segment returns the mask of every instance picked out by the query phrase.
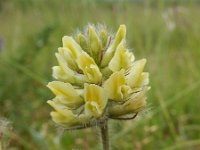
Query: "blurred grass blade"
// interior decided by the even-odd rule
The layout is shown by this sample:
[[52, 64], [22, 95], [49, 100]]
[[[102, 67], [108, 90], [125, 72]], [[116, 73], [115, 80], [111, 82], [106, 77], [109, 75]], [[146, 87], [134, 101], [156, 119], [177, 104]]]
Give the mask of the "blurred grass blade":
[[[200, 146], [200, 139], [195, 139], [197, 140], [193, 140], [180, 142], [170, 147], [165, 148], [162, 150], [173, 150], [184, 149], [188, 149], [189, 150], [190, 146], [192, 148], [193, 147]], [[194, 149], [196, 149], [195, 147]]]
[[29, 69], [18, 63], [12, 60], [6, 60], [8, 61], [2, 60], [1, 60], [2, 62], [13, 67], [15, 69], [20, 71], [29, 77], [36, 81], [44, 86], [46, 86], [47, 81], [40, 76], [36, 74]]

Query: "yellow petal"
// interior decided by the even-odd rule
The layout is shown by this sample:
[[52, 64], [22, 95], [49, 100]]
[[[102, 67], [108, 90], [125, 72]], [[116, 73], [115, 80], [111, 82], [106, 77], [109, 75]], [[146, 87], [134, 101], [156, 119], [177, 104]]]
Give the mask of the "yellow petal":
[[50, 90], [57, 96], [56, 99], [57, 99], [64, 104], [66, 104], [66, 106], [71, 107], [78, 107], [83, 103], [83, 99], [78, 94], [74, 88], [71, 84], [58, 81], [54, 81], [49, 83], [48, 82], [47, 88], [48, 86]]
[[66, 111], [65, 114], [55, 111], [54, 111], [50, 113], [51, 116], [53, 121], [58, 124], [64, 127], [65, 128], [71, 128], [69, 127], [75, 128], [81, 126], [83, 126], [90, 121], [90, 116], [84, 115], [82, 115], [78, 116], [72, 113], [72, 111]]
[[102, 42], [102, 46], [105, 47], [107, 45], [108, 39], [108, 35], [106, 30], [102, 30], [100, 33], [100, 38]]
[[76, 59], [80, 52], [82, 52], [82, 50], [79, 44], [77, 43], [76, 42], [73, 38], [68, 36], [64, 36], [62, 39], [63, 45], [63, 47], [65, 47], [69, 49], [71, 51], [73, 59]]
[[119, 104], [113, 105], [110, 107], [109, 112], [110, 116], [115, 117], [119, 117], [125, 115], [131, 114], [132, 113], [136, 113], [138, 112], [146, 106], [146, 99], [145, 95], [144, 95], [147, 90], [144, 90], [144, 91], [134, 94], [123, 104]]
[[135, 85], [135, 87], [140, 87], [147, 86], [149, 83], [149, 73], [147, 72], [142, 72], [141, 75]]
[[64, 114], [54, 111], [50, 113], [51, 116], [53, 121], [58, 124], [65, 127], [70, 127], [74, 126], [79, 125], [82, 123], [80, 122], [79, 121], [74, 115], [69, 112]]
[[58, 80], [71, 83], [71, 84], [80, 85], [84, 83], [85, 82], [86, 82], [84, 75], [80, 74], [77, 74], [77, 73], [73, 75], [67, 72], [63, 72], [65, 71], [59, 66], [55, 66], [51, 69], [53, 69], [53, 77]]
[[63, 81], [67, 81], [71, 79], [70, 77], [72, 76], [67, 76], [63, 70], [60, 66], [55, 66], [51, 69], [53, 69], [53, 77], [56, 79]]
[[71, 69], [70, 69], [66, 61], [63, 56], [59, 53], [55, 53], [56, 57], [60, 67], [62, 68], [64, 72], [70, 76], [75, 76], [73, 75], [77, 73], [73, 70]]
[[96, 32], [95, 31], [94, 27], [93, 26], [89, 26], [89, 44], [90, 52], [91, 56], [95, 59], [98, 64], [100, 60], [100, 56], [101, 57], [100, 55], [102, 50], [102, 44]]
[[[125, 46], [125, 42], [123, 39], [120, 44], [118, 46], [114, 55], [109, 64], [109, 67], [113, 72], [118, 71], [122, 69], [123, 69], [127, 70], [131, 65], [132, 61], [133, 63], [133, 58], [131, 58], [130, 60], [131, 55], [130, 57], [131, 53], [129, 52], [128, 54], [128, 50], [127, 52]], [[133, 57], [133, 55], [131, 56]]]
[[146, 59], [142, 59], [140, 60], [139, 60], [133, 63], [133, 65], [129, 73], [126, 77], [127, 84], [133, 88], [136, 87], [136, 83], [137, 83], [143, 71], [144, 67], [146, 63]]
[[101, 82], [102, 76], [102, 75], [98, 67], [94, 61], [92, 57], [89, 56], [86, 52], [82, 52], [77, 59], [77, 63], [80, 69], [82, 70], [88, 81], [88, 82], [97, 84]]
[[76, 38], [78, 42], [78, 43], [84, 51], [88, 53], [89, 52], [88, 48], [88, 44], [86, 38], [83, 34], [79, 33]]
[[58, 101], [57, 100], [57, 99], [52, 100], [54, 101], [50, 100], [46, 102], [56, 110], [50, 113], [52, 114], [50, 114], [52, 118], [55, 123], [59, 124], [64, 127], [71, 127], [83, 125], [84, 127], [84, 124], [90, 120], [90, 116], [83, 114], [75, 114], [64, 105]]
[[78, 68], [78, 67], [76, 63], [75, 59], [73, 59], [73, 56], [71, 52], [68, 48], [66, 48], [60, 47], [62, 48], [58, 48], [59, 55], [62, 56], [63, 62], [64, 60], [67, 64], [67, 66], [70, 66], [68, 67], [74, 70], [77, 70]]
[[[78, 73], [77, 70], [74, 70], [69, 67], [70, 63], [67, 62], [71, 60], [68, 57], [66, 61], [65, 55], [64, 55], [60, 52], [55, 54], [58, 62], [59, 63], [59, 67], [57, 67], [57, 66], [53, 68], [53, 75], [54, 77], [59, 79], [60, 77], [62, 81], [66, 81], [67, 82], [80, 84], [84, 82], [85, 82], [84, 77], [83, 75]], [[75, 62], [71, 62], [72, 67], [74, 65], [75, 69], [76, 68], [78, 67], [75, 67]], [[72, 61], [74, 61], [73, 59]]]
[[125, 39], [126, 33], [126, 26], [124, 25], [120, 25], [120, 26], [115, 36], [115, 38], [111, 45], [105, 53], [105, 56], [104, 54], [101, 64], [102, 68], [103, 67], [107, 66], [110, 61], [112, 58], [114, 54], [116, 49], [121, 42], [121, 41]]
[[86, 114], [88, 114], [95, 117], [100, 117], [104, 111], [105, 108], [107, 103], [107, 97], [105, 92], [103, 88], [99, 86], [92, 84], [87, 84], [87, 82], [84, 86], [85, 93], [84, 98], [86, 103], [85, 106], [85, 110]]
[[51, 114], [53, 121], [59, 124], [65, 124], [69, 126], [77, 124], [80, 124], [80, 122], [77, 116], [73, 114], [71, 110], [67, 109], [68, 108], [63, 105], [54, 101], [48, 100], [50, 101], [47, 101], [48, 104], [53, 107], [56, 111], [52, 112], [51, 113]]
[[93, 64], [93, 65], [97, 65], [96, 64], [92, 57], [89, 56], [86, 52], [82, 52], [77, 59], [77, 63], [80, 69], [83, 70], [87, 67]]
[[95, 65], [90, 65], [90, 66], [85, 68], [85, 74], [87, 77], [87, 82], [92, 83], [98, 84], [101, 83], [102, 76], [101, 72], [100, 72], [98, 67]]
[[58, 112], [64, 115], [64, 114], [68, 114], [69, 112], [72, 113], [71, 110], [69, 110], [66, 106], [62, 104], [58, 101], [54, 100], [48, 100], [47, 103]]
[[131, 92], [132, 91], [130, 87], [131, 86], [126, 85], [122, 85], [121, 88], [121, 92], [123, 95], [123, 99], [127, 97]]
[[122, 71], [118, 71], [112, 74], [109, 78], [109, 79], [106, 80], [103, 86], [108, 95], [108, 98], [112, 100], [123, 100], [123, 99], [129, 92], [129, 90], [130, 88], [124, 84], [126, 83], [125, 81], [124, 70], [120, 70]]

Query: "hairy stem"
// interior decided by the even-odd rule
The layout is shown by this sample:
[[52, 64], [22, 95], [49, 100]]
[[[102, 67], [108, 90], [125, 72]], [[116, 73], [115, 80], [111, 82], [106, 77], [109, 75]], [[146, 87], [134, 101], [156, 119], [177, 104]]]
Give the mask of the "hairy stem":
[[103, 150], [109, 150], [109, 141], [108, 128], [108, 124], [107, 119], [100, 127], [102, 140]]

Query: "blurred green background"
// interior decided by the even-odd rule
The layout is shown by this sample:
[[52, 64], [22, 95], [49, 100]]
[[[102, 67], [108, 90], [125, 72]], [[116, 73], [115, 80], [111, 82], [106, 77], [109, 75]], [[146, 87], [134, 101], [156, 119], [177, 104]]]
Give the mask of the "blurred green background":
[[200, 150], [200, 90], [200, 1], [195, 0], [106, 0], [0, 0], [0, 134], [0, 140], [4, 148], [10, 150], [78, 150], [82, 150], [101, 149], [100, 140], [97, 128], [68, 132], [64, 132], [55, 126], [51, 120], [49, 113], [52, 109], [46, 104], [47, 100], [52, 98], [53, 96], [46, 86], [48, 82], [53, 80], [51, 67], [57, 63], [54, 54], [61, 45], [61, 38], [65, 35], [71, 35], [78, 29], [82, 29], [89, 23], [101, 23], [107, 25], [108, 29], [115, 32], [120, 24], [126, 24], [127, 28], [127, 41], [129, 46], [133, 51], [137, 60], [144, 57], [148, 59], [146, 71], [150, 72], [150, 84], [152, 88], [148, 93], [148, 105], [146, 110], [138, 116], [135, 120], [123, 122], [110, 121], [110, 132], [111, 148], [114, 150], [162, 150], [178, 149], [183, 150]]

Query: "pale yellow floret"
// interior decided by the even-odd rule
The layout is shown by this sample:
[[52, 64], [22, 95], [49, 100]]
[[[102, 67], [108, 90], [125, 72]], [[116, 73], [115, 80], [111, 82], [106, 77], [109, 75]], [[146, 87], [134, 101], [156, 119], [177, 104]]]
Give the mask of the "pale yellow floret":
[[128, 53], [128, 50], [127, 52], [125, 46], [125, 42], [123, 39], [120, 44], [118, 46], [115, 53], [108, 66], [109, 66], [109, 67], [113, 72], [118, 71], [122, 69], [128, 70], [127, 69], [130, 67], [134, 60], [134, 57], [132, 53]]
[[68, 64], [64, 58], [63, 55], [62, 55], [59, 53], [55, 53], [55, 55], [59, 64], [59, 65], [63, 70], [67, 75], [68, 73], [68, 75], [73, 77], [76, 72], [70, 68], [69, 68]]
[[126, 85], [125, 77], [124, 74], [124, 70], [119, 71], [115, 72], [104, 82], [103, 86], [105, 90], [108, 95], [108, 98], [112, 100], [121, 101], [125, 98], [130, 91], [130, 87]]
[[69, 74], [67, 71], [67, 73], [62, 69], [63, 68], [59, 66], [55, 66], [51, 69], [53, 69], [53, 77], [58, 80], [71, 83], [78, 85], [83, 84], [85, 81], [86, 83], [84, 75], [82, 74], [76, 74], [78, 73], [74, 74]]
[[51, 111], [51, 116], [54, 122], [59, 124], [69, 126], [69, 127], [72, 126], [79, 124], [80, 124], [80, 122], [77, 116], [73, 114], [73, 112], [63, 105], [60, 104], [53, 101], [49, 101], [51, 100], [47, 101], [48, 104], [53, 107], [56, 111], [52, 112]]
[[[62, 81], [68, 82], [71, 83], [80, 84], [84, 82], [85, 82], [84, 75], [82, 74], [77, 73], [77, 71], [72, 69], [69, 67], [70, 63], [67, 62], [71, 59], [69, 58], [67, 61], [64, 54], [63, 56], [63, 52], [60, 52], [55, 54], [58, 62], [59, 64], [59, 66], [57, 66], [53, 67], [53, 77]], [[77, 68], [75, 63], [74, 60], [71, 63], [72, 67], [73, 65], [76, 69]], [[65, 49], [60, 49], [60, 51], [64, 50]]]
[[[76, 76], [77, 72], [71, 69], [68, 65], [68, 64], [64, 58], [63, 55], [59, 54], [61, 53], [57, 53], [55, 54], [60, 67], [60, 70], [54, 70], [57, 71], [62, 71], [65, 73], [61, 73], [65, 75], [65, 78], [68, 79], [66, 80], [70, 82], [71, 80], [73, 83], [76, 77], [75, 74]], [[55, 68], [53, 69], [57, 69], [59, 68]]]
[[135, 85], [135, 87], [143, 87], [148, 85], [149, 83], [149, 73], [147, 72], [142, 72], [141, 75]]
[[97, 84], [101, 82], [102, 76], [102, 75], [98, 67], [92, 57], [91, 57], [85, 52], [83, 52], [78, 56], [77, 61], [78, 67], [81, 69], [86, 77], [87, 82], [92, 83], [93, 83]]
[[75, 59], [73, 59], [73, 57], [72, 52], [67, 48], [61, 47], [59, 48], [58, 49], [59, 55], [63, 57], [63, 61], [65, 61], [69, 67], [70, 68], [74, 70], [78, 70], [78, 67], [76, 63]]
[[143, 71], [144, 67], [146, 63], [146, 59], [142, 59], [134, 62], [131, 69], [129, 73], [126, 77], [126, 81], [128, 85], [132, 88], [136, 87], [136, 84], [140, 78]]
[[100, 37], [102, 44], [102, 45], [105, 49], [105, 46], [107, 46], [108, 38], [108, 34], [106, 30], [102, 30], [100, 33]]
[[144, 94], [145, 94], [147, 90], [144, 90], [138, 93], [132, 94], [127, 101], [123, 104], [119, 104], [113, 105], [109, 108], [109, 112], [110, 116], [115, 117], [117, 117], [133, 113], [137, 113], [138, 112], [146, 106], [146, 98]]
[[114, 54], [116, 49], [123, 39], [124, 40], [125, 40], [126, 32], [126, 26], [124, 25], [120, 25], [120, 26], [115, 36], [115, 38], [113, 42], [111, 44], [108, 49], [105, 53], [101, 62], [101, 67], [103, 67], [107, 66], [110, 61], [112, 58]]
[[67, 113], [69, 114], [62, 114], [58, 112], [54, 111], [50, 113], [51, 116], [53, 121], [58, 124], [65, 127], [69, 127], [80, 124], [80, 122], [78, 122], [76, 117], [72, 116], [70, 115], [72, 114]]
[[133, 62], [135, 59], [135, 57], [132, 52], [131, 52], [127, 50], [126, 51], [126, 55], [131, 62]]
[[96, 32], [95, 31], [95, 30], [93, 26], [89, 26], [89, 44], [90, 52], [91, 56], [95, 59], [98, 64], [100, 60], [100, 54], [102, 50], [102, 44]]
[[76, 39], [78, 43], [84, 51], [88, 53], [89, 52], [88, 45], [86, 38], [83, 34], [79, 33], [76, 38]]
[[72, 112], [73, 111], [67, 108], [69, 107], [67, 107], [59, 102], [60, 101], [56, 101], [48, 100], [47, 103], [56, 110], [50, 113], [50, 114], [52, 118], [53, 121], [58, 124], [64, 127], [71, 127], [78, 126], [82, 126], [90, 120], [90, 116], [83, 114], [77, 115]]
[[55, 79], [63, 81], [67, 81], [70, 77], [66, 76], [65, 72], [63, 70], [60, 66], [56, 66], [52, 67], [53, 72], [52, 75]]
[[76, 59], [79, 54], [82, 50], [80, 46], [72, 37], [68, 36], [65, 36], [62, 38], [63, 46], [64, 47], [68, 48], [71, 52], [72, 54], [72, 58], [75, 59]]
[[62, 103], [69, 107], [75, 108], [78, 107], [84, 102], [80, 95], [78, 93], [71, 84], [58, 81], [51, 81], [53, 82], [49, 82], [47, 86], [56, 96], [56, 98], [54, 99], [56, 99]]
[[87, 84], [87, 82], [84, 86], [85, 93], [84, 97], [85, 101], [85, 110], [86, 114], [88, 114], [97, 118], [101, 116], [104, 111], [105, 108], [107, 103], [107, 97], [105, 92], [103, 88], [99, 86], [92, 84]]

